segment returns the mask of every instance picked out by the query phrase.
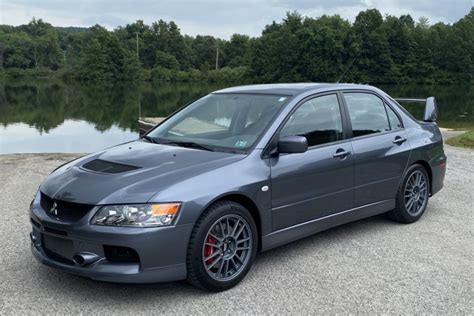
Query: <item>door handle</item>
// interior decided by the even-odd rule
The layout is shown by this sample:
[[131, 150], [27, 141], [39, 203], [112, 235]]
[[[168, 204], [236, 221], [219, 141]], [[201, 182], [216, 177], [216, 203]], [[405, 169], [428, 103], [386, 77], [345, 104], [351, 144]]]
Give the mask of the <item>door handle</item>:
[[400, 145], [408, 139], [405, 138], [400, 136], [396, 136], [393, 142], [395, 144]]
[[339, 148], [333, 155], [334, 158], [338, 158], [343, 159], [347, 157], [349, 154], [350, 156], [350, 151], [347, 151], [341, 148]]

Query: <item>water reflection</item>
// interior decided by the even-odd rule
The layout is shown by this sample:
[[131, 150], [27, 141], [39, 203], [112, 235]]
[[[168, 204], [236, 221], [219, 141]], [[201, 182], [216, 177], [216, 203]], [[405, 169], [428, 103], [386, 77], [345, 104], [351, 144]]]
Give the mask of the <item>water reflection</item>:
[[[177, 108], [198, 97], [227, 85], [184, 84], [154, 85], [150, 83], [135, 84], [125, 83], [112, 85], [104, 84], [89, 84], [40, 81], [36, 82], [8, 82], [0, 83], [0, 153], [27, 152], [90, 152], [136, 138], [138, 129], [136, 118], [150, 116], [167, 116]], [[414, 85], [400, 86], [386, 85], [380, 87], [390, 94], [399, 97], [425, 97], [431, 95], [436, 96], [440, 113], [439, 126], [462, 128], [474, 126], [473, 114], [474, 90], [472, 86], [426, 86]], [[422, 117], [423, 107], [417, 104], [405, 106], [418, 118]]]
[[[382, 89], [390, 95], [394, 97], [425, 98], [429, 96], [435, 96], [436, 98], [439, 115], [437, 122], [439, 126], [443, 127], [452, 128], [474, 129], [474, 86], [470, 85], [449, 85], [445, 86], [425, 85], [379, 85], [378, 87]], [[423, 119], [424, 104], [414, 104], [404, 103], [403, 106], [418, 119]]]
[[83, 121], [77, 121], [68, 119], [57, 127], [49, 129], [48, 133], [43, 133], [35, 128], [23, 123], [16, 123], [12, 124], [7, 127], [0, 127], [0, 153], [23, 153], [56, 152], [81, 153], [86, 153], [95, 151], [118, 144], [133, 140], [138, 137], [138, 133], [113, 125], [104, 132], [99, 131], [95, 128], [94, 124]]
[[125, 83], [117, 85], [95, 85], [69, 84], [54, 82], [38, 82], [34, 83], [14, 83], [0, 84], [0, 125], [0, 153], [33, 152], [90, 152], [136, 138], [138, 134], [137, 120], [139, 116], [167, 116], [178, 107], [198, 97], [218, 88], [218, 86], [200, 85], [173, 85], [155, 86], [151, 84], [130, 85]]

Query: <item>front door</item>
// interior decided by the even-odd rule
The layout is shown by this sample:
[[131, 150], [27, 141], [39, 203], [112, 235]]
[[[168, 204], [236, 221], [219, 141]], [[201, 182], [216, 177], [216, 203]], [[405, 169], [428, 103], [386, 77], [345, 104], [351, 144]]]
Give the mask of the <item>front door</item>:
[[291, 115], [281, 130], [279, 137], [294, 135], [304, 136], [307, 138], [309, 147], [307, 152], [298, 154], [284, 154], [271, 158], [272, 207], [273, 231], [353, 208], [353, 165], [352, 146], [350, 140], [344, 139], [341, 109], [336, 93], [312, 98], [303, 102]]

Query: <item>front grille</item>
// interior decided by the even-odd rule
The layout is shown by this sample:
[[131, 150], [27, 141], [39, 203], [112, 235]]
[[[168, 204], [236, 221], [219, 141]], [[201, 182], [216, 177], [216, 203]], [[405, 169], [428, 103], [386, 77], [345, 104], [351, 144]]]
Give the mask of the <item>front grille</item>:
[[69, 202], [58, 200], [53, 199], [41, 192], [41, 198], [40, 202], [41, 206], [46, 213], [51, 217], [61, 220], [66, 221], [73, 222], [78, 220], [88, 213], [88, 212], [95, 206], [91, 205]]

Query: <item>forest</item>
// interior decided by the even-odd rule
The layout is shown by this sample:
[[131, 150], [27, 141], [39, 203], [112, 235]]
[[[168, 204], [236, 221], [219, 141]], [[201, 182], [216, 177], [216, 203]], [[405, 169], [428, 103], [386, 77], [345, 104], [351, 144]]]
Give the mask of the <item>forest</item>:
[[[26, 25], [16, 26], [0, 25], [0, 78], [56, 78], [73, 81], [170, 81], [193, 82], [293, 82], [297, 81], [379, 83], [471, 83], [474, 77], [474, 7], [462, 18], [454, 24], [438, 23], [432, 24], [425, 17], [415, 21], [410, 15], [394, 16], [381, 14], [378, 10], [372, 9], [360, 12], [353, 23], [338, 16], [305, 17], [296, 12], [289, 12], [282, 21], [266, 25], [259, 37], [252, 37], [242, 34], [234, 34], [227, 40], [207, 35], [190, 36], [182, 34], [176, 22], [160, 20], [149, 25], [141, 21], [118, 27], [111, 31], [97, 24], [89, 28], [69, 27], [55, 27], [43, 20], [34, 18]], [[220, 57], [216, 63], [217, 49]]]

